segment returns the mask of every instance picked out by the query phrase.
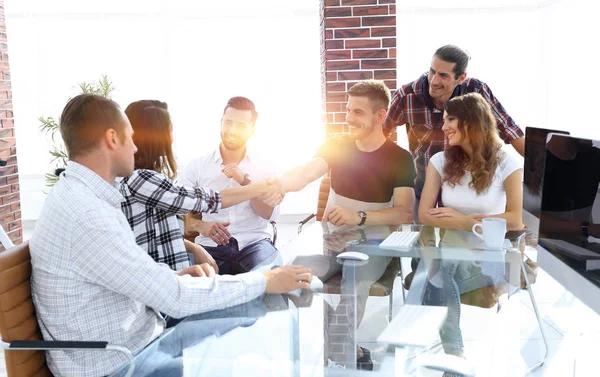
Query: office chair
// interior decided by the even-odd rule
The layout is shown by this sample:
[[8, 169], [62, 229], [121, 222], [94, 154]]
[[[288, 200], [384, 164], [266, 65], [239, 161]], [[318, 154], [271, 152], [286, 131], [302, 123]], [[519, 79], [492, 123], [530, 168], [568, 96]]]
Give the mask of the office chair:
[[[114, 351], [123, 353], [132, 360], [133, 355], [127, 348], [106, 342], [68, 341], [44, 341], [40, 332], [31, 295], [31, 286], [30, 282], [31, 270], [29, 243], [25, 242], [0, 253], [0, 349], [5, 350], [6, 366], [8, 377], [51, 377], [52, 375], [46, 364], [45, 350], [68, 349], [85, 349], [91, 352], [104, 351]], [[128, 375], [132, 374], [134, 367], [133, 361], [129, 368]]]

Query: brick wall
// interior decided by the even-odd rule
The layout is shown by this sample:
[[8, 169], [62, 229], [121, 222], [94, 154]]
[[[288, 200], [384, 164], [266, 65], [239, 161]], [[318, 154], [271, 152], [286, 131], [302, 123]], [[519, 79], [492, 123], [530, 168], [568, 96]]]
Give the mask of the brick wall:
[[392, 92], [396, 87], [396, 17], [395, 0], [320, 0], [321, 20], [321, 61], [323, 114], [326, 134], [329, 135], [348, 132], [345, 118], [346, 92], [355, 82], [366, 79], [383, 79]]
[[[0, 0], [0, 159], [7, 161], [6, 167], [0, 167], [0, 223], [15, 244], [22, 242], [22, 231], [18, 172], [16, 152], [16, 146], [15, 131], [12, 107], [12, 95], [8, 57], [7, 40], [4, 7], [4, 0]], [[4, 249], [0, 244], [0, 250]]]

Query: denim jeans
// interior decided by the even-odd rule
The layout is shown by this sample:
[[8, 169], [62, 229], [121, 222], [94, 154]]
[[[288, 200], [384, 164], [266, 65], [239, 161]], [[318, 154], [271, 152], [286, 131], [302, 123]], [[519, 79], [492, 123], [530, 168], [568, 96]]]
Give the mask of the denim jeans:
[[227, 245], [221, 245], [213, 247], [204, 247], [215, 260], [219, 268], [219, 274], [223, 275], [227, 274], [232, 275], [258, 270], [265, 271], [277, 266], [281, 266], [283, 262], [280, 254], [269, 239], [263, 239], [251, 244], [240, 250], [236, 239], [232, 237]]
[[446, 318], [440, 330], [440, 337], [445, 353], [462, 356], [464, 352], [464, 346], [460, 327], [461, 295], [484, 287], [495, 286], [505, 283], [505, 264], [497, 262], [486, 262], [480, 263], [469, 261], [443, 260], [435, 260], [430, 276], [434, 278], [428, 282], [424, 298], [424, 305], [442, 306], [446, 305], [448, 310]]

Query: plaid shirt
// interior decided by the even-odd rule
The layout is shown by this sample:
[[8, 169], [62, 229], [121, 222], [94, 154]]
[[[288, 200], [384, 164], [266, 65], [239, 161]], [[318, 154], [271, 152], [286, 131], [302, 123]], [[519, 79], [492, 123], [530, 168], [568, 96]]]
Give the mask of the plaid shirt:
[[[395, 92], [385, 123], [384, 128], [390, 130], [405, 123], [408, 136], [410, 152], [413, 156], [417, 170], [417, 178], [415, 186], [416, 194], [419, 198], [424, 184], [426, 169], [430, 158], [438, 152], [445, 150], [448, 141], [442, 129], [443, 123], [443, 110], [436, 109], [429, 94], [427, 72], [421, 77], [413, 82], [403, 86]], [[487, 84], [475, 78], [469, 78], [456, 87], [451, 98], [472, 92], [476, 92], [482, 95], [490, 105], [497, 120], [499, 135], [507, 145], [513, 140], [523, 137], [523, 132], [506, 111], [499, 101], [495, 98]]]
[[[165, 324], [160, 312], [176, 318], [227, 307], [246, 302], [262, 294], [266, 284], [264, 276], [259, 272], [211, 278], [196, 278], [189, 276], [179, 276], [165, 265], [157, 263], [138, 245], [120, 206], [123, 198], [117, 189], [85, 166], [70, 161], [65, 171], [46, 199], [30, 242], [32, 270], [32, 296], [42, 334], [45, 340], [104, 341], [129, 348], [132, 352], [137, 353], [162, 332]], [[114, 352], [83, 350], [54, 350], [46, 352], [48, 365], [55, 376], [106, 376], [127, 361], [125, 356]]]
[[217, 213], [221, 207], [221, 198], [218, 192], [208, 189], [177, 186], [166, 176], [151, 170], [138, 169], [130, 176], [122, 179], [119, 189], [125, 200], [121, 203], [121, 207], [135, 235], [137, 244], [143, 248], [156, 262], [168, 264], [173, 270], [178, 271], [190, 265], [189, 259], [184, 243], [183, 233], [176, 215], [183, 215], [190, 212], [201, 213]]

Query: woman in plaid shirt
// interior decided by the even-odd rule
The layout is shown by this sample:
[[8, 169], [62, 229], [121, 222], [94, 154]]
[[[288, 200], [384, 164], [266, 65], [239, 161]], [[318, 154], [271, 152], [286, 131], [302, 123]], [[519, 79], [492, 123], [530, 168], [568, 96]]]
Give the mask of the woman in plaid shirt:
[[120, 184], [120, 191], [124, 197], [121, 207], [136, 237], [137, 244], [146, 250], [155, 261], [169, 265], [171, 269], [178, 271], [190, 265], [189, 252], [196, 264], [209, 263], [218, 273], [218, 268], [214, 259], [199, 245], [184, 239], [181, 227], [177, 216], [189, 213], [215, 213], [219, 210], [253, 198], [265, 193], [280, 192], [280, 186], [266, 181], [237, 188], [230, 188], [217, 192], [209, 189], [185, 187], [174, 183], [177, 168], [172, 149], [172, 124], [166, 103], [154, 100], [141, 100], [130, 104], [125, 111], [134, 131], [133, 140], [138, 149], [135, 155], [135, 170], [132, 175], [123, 179]]

